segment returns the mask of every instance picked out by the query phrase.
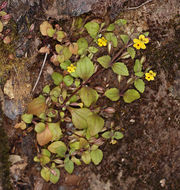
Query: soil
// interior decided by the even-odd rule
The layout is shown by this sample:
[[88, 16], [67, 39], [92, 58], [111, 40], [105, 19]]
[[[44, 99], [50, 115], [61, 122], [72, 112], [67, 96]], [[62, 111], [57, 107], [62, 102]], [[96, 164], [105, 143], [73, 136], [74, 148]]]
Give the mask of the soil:
[[[32, 96], [38, 95], [42, 89], [49, 81], [49, 72], [57, 68], [48, 63], [46, 66], [38, 86], [33, 94], [31, 94], [31, 89], [38, 75], [43, 57], [38, 55], [35, 59], [23, 60], [25, 70], [17, 72], [11, 69], [10, 73], [14, 78], [16, 90], [15, 91], [16, 96], [14, 105], [16, 112], [10, 112], [8, 101], [5, 96], [6, 101], [3, 101], [4, 114], [7, 114], [0, 121], [1, 126], [0, 134], [0, 138], [4, 136], [3, 144], [7, 146], [5, 152], [9, 152], [10, 156], [15, 155], [19, 155], [15, 163], [11, 165], [11, 182], [13, 187], [6, 185], [10, 184], [9, 175], [9, 170], [8, 153], [0, 161], [1, 173], [0, 189], [6, 190], [10, 189], [21, 190], [86, 190], [164, 190], [180, 190], [180, 77], [180, 4], [178, 0], [164, 0], [166, 1], [153, 0], [141, 7], [136, 7], [145, 2], [141, 0], [133, 1], [93, 1], [80, 9], [82, 1], [77, 1], [81, 4], [74, 5], [69, 13], [66, 8], [52, 15], [52, 8], [55, 4], [64, 2], [59, 0], [51, 2], [47, 1], [42, 5], [42, 1], [29, 1], [26, 5], [23, 1], [17, 5], [24, 4], [24, 9], [19, 12], [12, 10], [12, 5], [14, 1], [11, 2], [9, 10], [12, 11], [13, 17], [23, 32], [19, 32], [20, 36], [16, 50], [16, 54], [20, 57], [28, 56], [35, 57], [41, 40], [35, 32], [39, 30], [38, 26], [44, 19], [49, 18], [53, 20], [60, 19], [67, 24], [71, 21], [71, 17], [85, 13], [91, 18], [96, 18], [97, 15], [103, 19], [110, 15], [112, 20], [119, 17], [127, 19], [129, 27], [133, 27], [140, 31], [149, 31], [151, 42], [147, 49], [144, 52], [147, 58], [144, 66], [151, 66], [157, 73], [156, 81], [150, 82], [146, 82], [146, 91], [139, 100], [127, 105], [121, 101], [114, 103], [104, 98], [97, 104], [103, 108], [112, 107], [116, 110], [115, 114], [104, 114], [103, 117], [107, 118], [106, 125], [110, 125], [112, 123], [123, 132], [124, 138], [114, 145], [109, 142], [103, 145], [104, 158], [101, 164], [97, 166], [92, 165], [86, 166], [84, 165], [75, 169], [72, 176], [62, 170], [61, 175], [61, 180], [55, 185], [43, 181], [39, 174], [40, 166], [33, 162], [33, 158], [36, 154], [37, 146], [33, 131], [26, 134], [20, 130], [13, 127], [18, 120], [16, 116], [24, 110], [25, 106]], [[121, 88], [115, 77], [111, 71], [107, 70], [96, 78], [97, 79], [90, 84], [94, 87], [99, 85], [106, 86], [107, 84]], [[29, 34], [23, 19], [31, 17], [30, 21], [35, 23], [35, 31]], [[97, 11], [100, 4], [106, 11], [101, 13]], [[19, 100], [23, 109], [19, 111]], [[116, 4], [121, 8], [118, 12]], [[0, 156], [4, 151], [1, 147]], [[5, 184], [4, 179], [8, 179]], [[43, 6], [43, 10], [39, 8]], [[32, 38], [28, 38], [30, 34]], [[0, 90], [0, 97], [2, 97]]]

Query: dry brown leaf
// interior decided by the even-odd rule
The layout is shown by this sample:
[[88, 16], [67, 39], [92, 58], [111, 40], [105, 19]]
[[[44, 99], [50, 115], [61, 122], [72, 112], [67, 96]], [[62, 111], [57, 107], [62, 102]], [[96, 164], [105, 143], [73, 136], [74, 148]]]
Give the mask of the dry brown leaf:
[[78, 44], [77, 43], [73, 43], [69, 45], [69, 49], [71, 53], [77, 55], [78, 53]]
[[47, 144], [51, 141], [53, 136], [51, 132], [47, 126], [45, 129], [45, 130], [40, 133], [37, 133], [37, 140], [39, 145], [42, 146], [46, 145]]
[[57, 59], [57, 55], [55, 53], [50, 59], [50, 60], [55, 66], [59, 66], [59, 63]]
[[50, 49], [46, 46], [42, 47], [41, 47], [39, 51], [39, 53], [45, 53], [49, 54], [50, 53]]
[[50, 24], [46, 21], [44, 21], [40, 26], [40, 31], [43, 36], [47, 36], [48, 34], [47, 35], [47, 30], [48, 28], [52, 28], [52, 25]]
[[14, 127], [14, 128], [18, 129], [16, 128], [21, 128], [22, 130], [26, 129], [26, 125], [24, 121], [20, 121], [22, 122], [16, 124]]
[[11, 99], [15, 98], [14, 97], [14, 89], [12, 83], [12, 78], [10, 78], [10, 79], [6, 81], [6, 83], [4, 87], [4, 94], [5, 94]]
[[47, 106], [46, 105], [45, 98], [43, 97], [38, 97], [34, 99], [28, 104], [28, 113], [31, 114], [38, 116], [42, 113], [46, 113], [45, 112]]

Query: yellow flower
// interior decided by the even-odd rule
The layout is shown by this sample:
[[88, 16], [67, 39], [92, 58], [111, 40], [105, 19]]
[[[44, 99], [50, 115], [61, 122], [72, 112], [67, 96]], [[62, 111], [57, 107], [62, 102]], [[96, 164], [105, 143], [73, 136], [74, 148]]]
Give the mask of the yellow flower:
[[76, 65], [75, 67], [72, 63], [71, 65], [67, 67], [67, 71], [70, 73], [75, 72], [76, 68]]
[[139, 38], [139, 40], [146, 44], [149, 43], [149, 39], [144, 36], [145, 35], [140, 35]]
[[110, 142], [110, 144], [116, 144], [117, 142], [117, 140], [112, 139]]
[[140, 34], [139, 39], [135, 39], [133, 40], [134, 44], [133, 46], [137, 49], [146, 49], [146, 48], [145, 44], [149, 43], [149, 39], [144, 36], [145, 35], [141, 35]]
[[97, 40], [98, 42], [98, 46], [102, 47], [103, 46], [107, 46], [107, 40], [103, 37], [102, 37]]
[[145, 73], [145, 79], [149, 81], [154, 80], [154, 78], [156, 75], [156, 73], [151, 70], [150, 69], [149, 73]]

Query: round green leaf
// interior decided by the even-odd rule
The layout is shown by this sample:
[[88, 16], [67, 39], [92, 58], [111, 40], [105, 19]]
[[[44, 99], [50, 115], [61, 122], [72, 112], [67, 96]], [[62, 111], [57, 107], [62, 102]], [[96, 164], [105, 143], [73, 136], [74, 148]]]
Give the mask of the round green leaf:
[[103, 138], [108, 139], [111, 137], [111, 132], [109, 131], [107, 131], [103, 133], [102, 136]]
[[88, 47], [88, 43], [86, 39], [84, 38], [80, 38], [80, 40], [79, 38], [77, 42], [78, 46], [78, 54], [80, 55], [84, 54], [86, 50]]
[[135, 79], [134, 85], [137, 90], [142, 93], [144, 92], [145, 88], [145, 84], [143, 80], [141, 79], [137, 79], [136, 81]]
[[49, 157], [51, 156], [51, 153], [46, 149], [42, 149], [41, 152], [41, 154], [46, 156]]
[[107, 28], [107, 31], [112, 31], [116, 28], [115, 27], [114, 23], [110, 24]]
[[89, 52], [94, 54], [95, 53], [99, 52], [97, 51], [99, 50], [95, 47], [92, 46], [88, 48]]
[[121, 62], [116, 62], [118, 63], [113, 64], [112, 68], [113, 72], [119, 75], [126, 76], [130, 75], [129, 74], [129, 72], [126, 65], [125, 64]]
[[56, 168], [54, 168], [50, 170], [50, 179], [51, 183], [56, 184], [58, 181], [60, 177], [60, 170]]
[[96, 165], [97, 165], [102, 161], [103, 157], [103, 153], [100, 149], [96, 149], [96, 150], [91, 151], [90, 155], [91, 155], [92, 162]]
[[55, 72], [53, 72], [51, 76], [53, 80], [55, 85], [59, 85], [62, 81], [63, 80], [63, 76], [59, 73]]
[[88, 127], [87, 121], [87, 117], [93, 113], [88, 109], [86, 108], [81, 108], [77, 109], [73, 108], [68, 108], [71, 113], [72, 117], [72, 121], [75, 127], [79, 129], [83, 129]]
[[80, 97], [82, 101], [85, 105], [87, 107], [89, 107], [91, 104], [96, 102], [99, 96], [97, 92], [93, 89], [88, 87], [83, 87], [82, 89], [81, 87], [80, 93]]
[[135, 73], [143, 71], [142, 70], [142, 63], [138, 60], [140, 59], [136, 59], [134, 67], [134, 71]]
[[65, 144], [61, 141], [57, 141], [52, 143], [48, 146], [48, 150], [53, 153], [57, 153], [60, 157], [64, 157], [67, 150], [67, 148]]
[[43, 167], [41, 170], [41, 176], [47, 183], [50, 179], [50, 172], [49, 168]]
[[60, 127], [60, 123], [58, 122], [56, 123], [48, 123], [48, 127], [52, 135], [53, 135], [52, 140], [52, 141], [56, 141], [60, 139], [63, 135], [63, 134]]
[[72, 85], [74, 80], [70, 75], [66, 75], [63, 79], [63, 81], [66, 85], [67, 86], [71, 86]]
[[112, 42], [113, 47], [117, 47], [118, 42], [117, 39], [117, 38], [114, 33], [105, 33], [105, 38], [106, 38], [108, 42]]
[[135, 100], [139, 99], [140, 97], [140, 96], [139, 92], [133, 89], [130, 89], [128, 90], [124, 93], [123, 98], [126, 103], [130, 103], [134, 101]]
[[86, 29], [92, 38], [96, 38], [97, 35], [99, 31], [99, 24], [95, 22], [88, 22], [85, 26]]
[[62, 63], [60, 63], [60, 65], [61, 69], [66, 70], [67, 70], [67, 67], [70, 66], [71, 62], [70, 60], [67, 60]]
[[128, 43], [130, 39], [128, 35], [120, 35], [121, 38], [125, 45], [126, 44]]
[[96, 114], [93, 114], [87, 117], [88, 129], [91, 136], [95, 136], [96, 135], [101, 131], [104, 126], [104, 121], [101, 117]]
[[92, 76], [94, 72], [94, 66], [92, 61], [86, 56], [87, 57], [82, 58], [77, 62], [77, 66], [76, 71], [77, 74], [81, 79], [86, 80]]
[[66, 158], [64, 161], [64, 167], [66, 171], [70, 174], [72, 173], [74, 169], [74, 165], [73, 161], [69, 160], [69, 158]]
[[47, 33], [49, 37], [53, 37], [53, 36], [55, 33], [56, 32], [55, 29], [52, 28], [48, 28], [47, 31]]
[[40, 133], [45, 130], [45, 124], [41, 122], [39, 124], [38, 122], [35, 126], [35, 129], [34, 130], [38, 133]]
[[133, 49], [135, 48], [129, 47], [128, 46], [127, 51], [130, 55], [132, 59], [134, 59], [136, 54], [136, 51]]
[[123, 138], [125, 136], [120, 132], [115, 132], [113, 137], [118, 140]]
[[78, 165], [81, 165], [81, 163], [80, 159], [79, 159], [74, 156], [73, 155], [71, 159], [76, 165], [80, 166]]
[[50, 90], [50, 89], [49, 85], [46, 85], [43, 89], [43, 93], [49, 94]]
[[111, 62], [111, 57], [109, 55], [105, 55], [105, 56], [100, 57], [96, 60], [105, 68], [108, 68], [109, 66], [110, 60]]
[[106, 89], [105, 95], [106, 97], [113, 101], [115, 101], [119, 100], [120, 96], [119, 94], [119, 90], [116, 88], [112, 88], [107, 90]]
[[89, 151], [84, 151], [82, 154], [81, 158], [85, 164], [90, 164], [91, 160], [91, 156]]
[[21, 117], [21, 118], [25, 123], [30, 124], [31, 123], [33, 118], [33, 114], [23, 114]]

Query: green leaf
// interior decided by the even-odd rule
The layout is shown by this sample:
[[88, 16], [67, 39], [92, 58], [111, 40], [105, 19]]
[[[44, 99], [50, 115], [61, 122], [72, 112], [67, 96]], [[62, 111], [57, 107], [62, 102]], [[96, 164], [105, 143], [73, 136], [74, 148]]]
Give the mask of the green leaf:
[[92, 38], [96, 38], [97, 35], [99, 31], [99, 24], [95, 22], [88, 22], [85, 26], [86, 29]]
[[62, 52], [64, 56], [64, 61], [69, 60], [71, 58], [72, 54], [68, 47], [64, 47]]
[[94, 72], [94, 66], [92, 61], [86, 56], [86, 57], [80, 59], [77, 63], [77, 65], [76, 72], [81, 79], [86, 80], [92, 76]]
[[98, 49], [96, 47], [92, 46], [88, 48], [88, 50], [90, 53], [94, 53], [93, 54], [98, 52]]
[[114, 23], [110, 24], [107, 28], [107, 31], [114, 31], [115, 27], [115, 24]]
[[144, 76], [144, 72], [137, 72], [136, 71], [135, 76], [142, 77]]
[[55, 85], [59, 85], [62, 81], [63, 80], [63, 76], [59, 73], [57, 72], [53, 72], [51, 76], [53, 80]]
[[21, 116], [21, 118], [25, 123], [30, 124], [31, 123], [33, 118], [33, 114], [26, 114], [28, 113], [24, 114]]
[[59, 97], [61, 92], [61, 88], [58, 86], [54, 88], [53, 88], [50, 93], [50, 96], [53, 96], [57, 98]]
[[50, 179], [51, 183], [56, 184], [58, 181], [60, 177], [60, 170], [56, 168], [54, 168], [50, 170]]
[[60, 53], [63, 49], [63, 46], [59, 44], [57, 44], [56, 43], [55, 48], [56, 51], [59, 55]]
[[57, 31], [56, 33], [57, 37], [57, 41], [61, 42], [64, 37], [65, 37], [65, 33], [62, 31]]
[[67, 87], [68, 85], [68, 87], [72, 85], [74, 80], [70, 75], [66, 75], [63, 79], [63, 83], [64, 82]]
[[35, 126], [35, 129], [34, 130], [38, 133], [40, 133], [45, 130], [45, 124], [41, 122], [39, 124], [38, 122]]
[[115, 101], [119, 100], [120, 96], [119, 94], [119, 90], [116, 88], [112, 88], [107, 90], [106, 89], [105, 95], [106, 97], [113, 101]]
[[133, 89], [130, 89], [126, 91], [123, 96], [124, 102], [129, 103], [130, 103], [140, 98], [140, 96], [139, 92]]
[[86, 39], [84, 38], [80, 38], [80, 40], [79, 38], [77, 42], [78, 46], [78, 54], [80, 55], [84, 54], [86, 50], [88, 47], [88, 43]]
[[120, 132], [115, 132], [113, 137], [118, 140], [123, 138], [125, 136]]
[[89, 151], [84, 151], [82, 154], [81, 158], [85, 164], [90, 164], [91, 160], [91, 156]]
[[118, 42], [117, 39], [117, 38], [114, 33], [105, 33], [105, 38], [106, 38], [108, 42], [112, 42], [113, 47], [117, 47]]
[[91, 151], [90, 155], [91, 155], [92, 162], [96, 165], [97, 165], [102, 161], [103, 157], [103, 153], [100, 149], [96, 149], [96, 150]]
[[107, 131], [103, 133], [102, 136], [103, 138], [107, 139], [111, 138], [111, 132], [109, 131]]
[[144, 92], [145, 88], [145, 84], [143, 80], [141, 79], [137, 79], [136, 81], [135, 79], [134, 85], [137, 90], [142, 93]]
[[55, 29], [52, 28], [48, 28], [47, 31], [47, 33], [49, 37], [53, 37], [53, 36], [55, 33], [56, 32]]
[[134, 49], [135, 48], [129, 47], [128, 46], [127, 50], [133, 60], [135, 58], [136, 52]]
[[50, 158], [44, 155], [42, 155], [40, 159], [40, 163], [43, 165], [45, 165], [49, 163], [50, 162]]
[[79, 129], [83, 129], [88, 127], [87, 121], [87, 117], [93, 113], [88, 109], [86, 108], [77, 108], [79, 109], [71, 108], [69, 107], [68, 109], [71, 113], [72, 117], [72, 121], [75, 127]]
[[80, 166], [78, 165], [81, 165], [81, 163], [80, 159], [79, 159], [74, 156], [73, 155], [71, 159], [76, 165]]
[[128, 52], [124, 52], [121, 56], [120, 58], [122, 59], [126, 59], [130, 57], [131, 57], [129, 53]]
[[50, 89], [49, 85], [46, 85], [43, 89], [43, 93], [49, 94], [50, 90]]
[[41, 152], [41, 154], [50, 158], [51, 154], [47, 149], [42, 149]]
[[116, 24], [120, 26], [125, 25], [127, 22], [127, 20], [123, 19], [119, 19], [115, 21], [115, 25]]
[[104, 126], [104, 121], [101, 117], [94, 113], [93, 114], [87, 117], [88, 129], [91, 136], [95, 136], [96, 135], [101, 131]]
[[111, 60], [111, 57], [109, 55], [105, 55], [105, 56], [100, 57], [96, 60], [101, 64], [102, 67], [107, 68], [109, 67], [109, 64]]
[[127, 67], [124, 63], [120, 62], [116, 62], [118, 63], [114, 63], [112, 67], [113, 72], [119, 75], [126, 76], [130, 75], [129, 74], [128, 68]]
[[135, 73], [143, 71], [142, 70], [142, 63], [138, 60], [140, 59], [136, 59], [134, 67], [134, 71]]
[[121, 38], [125, 45], [126, 44], [128, 43], [130, 39], [128, 35], [120, 35]]
[[53, 153], [57, 153], [59, 155], [57, 156], [64, 157], [67, 150], [67, 148], [65, 144], [61, 141], [57, 141], [52, 143], [48, 146], [48, 150]]
[[41, 176], [47, 183], [50, 179], [50, 172], [49, 168], [43, 167], [41, 170]]
[[56, 123], [48, 123], [48, 127], [53, 136], [52, 139], [52, 141], [56, 141], [60, 139], [63, 135], [62, 131], [60, 127], [60, 123], [58, 122]]
[[72, 173], [74, 169], [74, 165], [73, 160], [72, 162], [69, 158], [65, 158], [64, 163], [64, 167], [66, 171], [70, 174]]
[[143, 32], [144, 36], [148, 37], [149, 33], [150, 32], [145, 32], [144, 34]]
[[73, 142], [69, 144], [70, 148], [75, 150], [79, 150], [80, 148], [80, 142], [79, 141], [77, 142]]
[[62, 63], [60, 63], [60, 65], [61, 69], [66, 70], [67, 70], [67, 67], [70, 66], [71, 62], [70, 60], [67, 60]]
[[85, 86], [86, 87], [81, 88], [80, 93], [80, 97], [82, 101], [85, 105], [87, 107], [89, 107], [91, 104], [96, 102], [99, 96], [97, 92], [95, 92], [97, 91], [93, 89]]
[[65, 60], [65, 59], [64, 55], [59, 55], [57, 56], [57, 60], [58, 60], [60, 64], [64, 62]]

